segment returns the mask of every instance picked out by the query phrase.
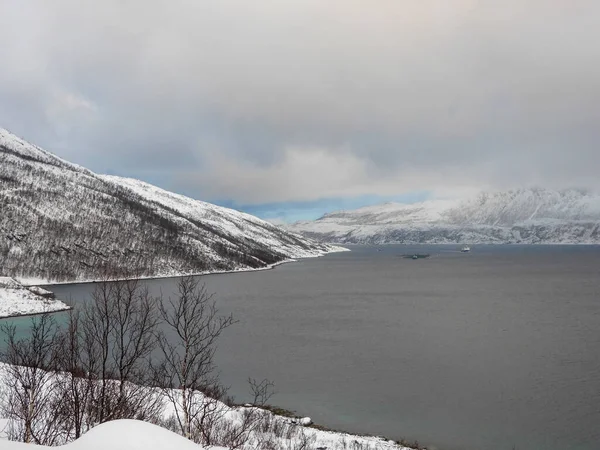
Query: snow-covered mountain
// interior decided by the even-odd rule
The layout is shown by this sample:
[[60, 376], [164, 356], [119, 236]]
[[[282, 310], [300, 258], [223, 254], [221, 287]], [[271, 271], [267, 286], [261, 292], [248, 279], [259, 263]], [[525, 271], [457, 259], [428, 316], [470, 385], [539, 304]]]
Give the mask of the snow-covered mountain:
[[298, 222], [289, 226], [290, 230], [324, 241], [342, 243], [382, 244], [387, 243], [522, 243], [526, 244], [545, 243], [600, 243], [600, 196], [579, 190], [554, 191], [536, 188], [513, 190], [504, 192], [482, 193], [473, 198], [454, 200], [441, 200], [412, 204], [389, 203], [348, 211], [343, 211], [327, 214], [317, 220]]
[[0, 128], [0, 275], [22, 278], [55, 281], [96, 279], [108, 276], [151, 276], [258, 268], [292, 258], [317, 256], [336, 249], [302, 237], [247, 214], [177, 195], [140, 181], [112, 176], [98, 175], [82, 167], [68, 162], [17, 137]]

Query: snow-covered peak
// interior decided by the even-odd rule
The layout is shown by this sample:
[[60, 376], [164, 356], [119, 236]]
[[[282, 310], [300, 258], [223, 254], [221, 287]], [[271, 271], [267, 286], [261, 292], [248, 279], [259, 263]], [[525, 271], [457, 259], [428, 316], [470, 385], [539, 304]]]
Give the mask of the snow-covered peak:
[[600, 220], [600, 196], [574, 189], [558, 191], [540, 188], [511, 190], [503, 192], [481, 193], [475, 198], [465, 200], [455, 208], [448, 211], [450, 222], [459, 223], [510, 226], [529, 221], [548, 220], [576, 221], [581, 220]]
[[334, 212], [324, 215], [320, 220], [324, 221], [339, 220], [357, 220], [361, 222], [366, 220], [378, 223], [395, 223], [399, 221], [406, 221], [424, 223], [434, 222], [440, 220], [445, 211], [457, 205], [458, 202], [454, 200], [429, 200], [420, 203], [408, 204], [390, 202], [383, 204], [363, 207], [355, 210]]
[[430, 242], [444, 243], [457, 242], [486, 242], [490, 243], [511, 242], [547, 242], [593, 243], [600, 242], [600, 196], [594, 193], [573, 189], [558, 191], [539, 188], [492, 192], [483, 192], [471, 198], [448, 200], [432, 200], [411, 204], [389, 203], [327, 214], [315, 221], [298, 222], [288, 227], [292, 230], [311, 237], [327, 241], [347, 243]]
[[14, 154], [14, 156], [29, 160], [79, 172], [92, 173], [85, 168], [69, 162], [37, 146], [33, 145], [8, 131], [4, 128], [0, 128], [0, 148], [2, 152]]
[[348, 211], [339, 211], [326, 214], [316, 221], [339, 221], [380, 224], [391, 223], [429, 223], [443, 221], [458, 224], [477, 224], [510, 226], [523, 222], [534, 220], [600, 220], [600, 196], [576, 189], [558, 191], [536, 188], [534, 189], [523, 189], [500, 192], [483, 192], [472, 198], [448, 200], [431, 200], [409, 204], [389, 202], [384, 204], [368, 206]]

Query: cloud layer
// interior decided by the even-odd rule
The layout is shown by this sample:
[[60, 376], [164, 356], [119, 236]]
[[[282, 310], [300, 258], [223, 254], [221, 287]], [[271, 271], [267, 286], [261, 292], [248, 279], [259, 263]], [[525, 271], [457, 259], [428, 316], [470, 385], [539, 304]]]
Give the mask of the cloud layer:
[[443, 194], [464, 189], [499, 188], [536, 184], [551, 187], [599, 187], [600, 90], [599, 1], [555, 0], [380, 0], [373, 2], [353, 0], [244, 0], [111, 1], [74, 0], [34, 1], [5, 0], [0, 7], [0, 125], [60, 155], [98, 171], [134, 176], [207, 200], [225, 200], [246, 204], [367, 195], [394, 195], [410, 191], [430, 190]]

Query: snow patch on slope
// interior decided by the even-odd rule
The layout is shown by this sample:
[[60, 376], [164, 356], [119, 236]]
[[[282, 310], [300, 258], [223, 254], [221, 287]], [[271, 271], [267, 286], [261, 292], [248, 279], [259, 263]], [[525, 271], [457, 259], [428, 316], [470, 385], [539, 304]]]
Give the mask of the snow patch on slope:
[[47, 290], [35, 287], [27, 288], [22, 285], [14, 279], [7, 277], [0, 277], [0, 318], [44, 313], [61, 311], [70, 309], [70, 307], [61, 301], [51, 298], [51, 293]]

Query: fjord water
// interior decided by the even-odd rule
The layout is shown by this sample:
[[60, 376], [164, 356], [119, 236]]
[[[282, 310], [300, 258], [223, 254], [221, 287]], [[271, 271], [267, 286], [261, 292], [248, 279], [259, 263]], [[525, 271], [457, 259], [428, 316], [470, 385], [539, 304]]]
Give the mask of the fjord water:
[[[271, 402], [312, 417], [317, 423], [345, 430], [418, 440], [422, 444], [445, 450], [517, 450], [599, 449], [600, 437], [600, 248], [583, 246], [476, 246], [471, 253], [461, 254], [456, 246], [352, 247], [352, 252], [334, 254], [280, 266], [271, 271], [203, 276], [209, 291], [215, 292], [222, 312], [233, 312], [240, 322], [223, 335], [217, 355], [224, 382], [231, 386], [231, 392], [243, 399], [247, 376], [275, 380], [278, 392]], [[58, 296], [86, 299], [94, 285], [54, 286]], [[145, 281], [152, 291], [167, 297], [175, 292], [177, 279]], [[403, 259], [398, 255], [415, 252], [432, 254], [428, 259]]]

